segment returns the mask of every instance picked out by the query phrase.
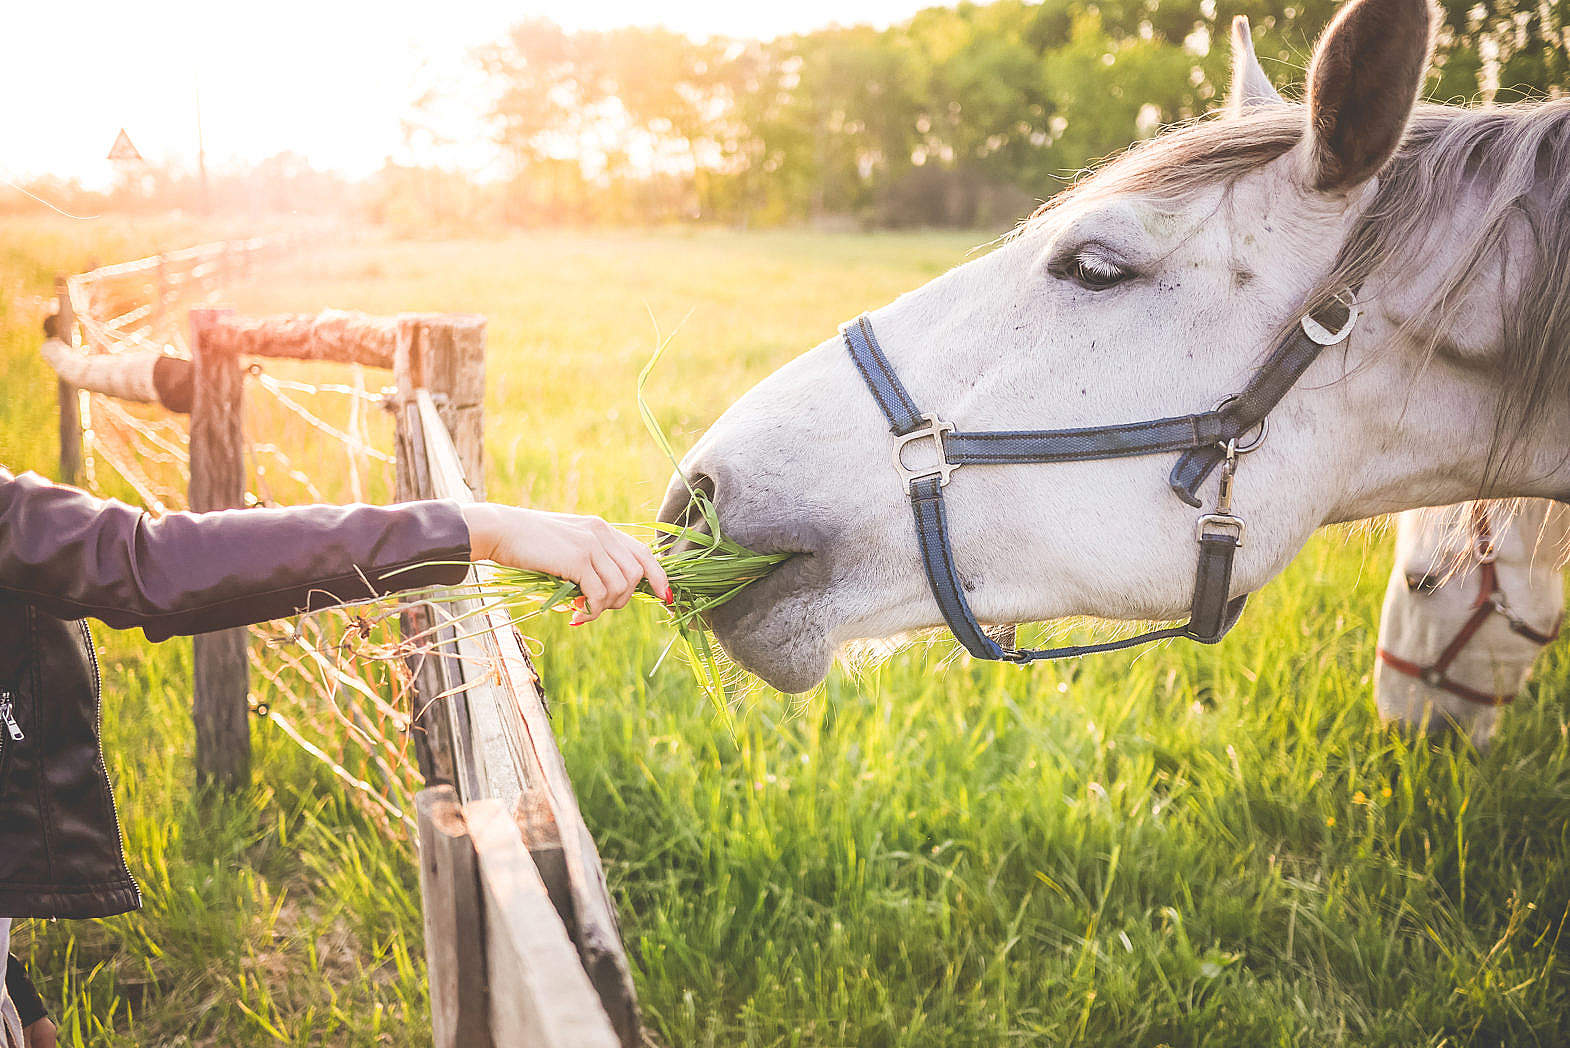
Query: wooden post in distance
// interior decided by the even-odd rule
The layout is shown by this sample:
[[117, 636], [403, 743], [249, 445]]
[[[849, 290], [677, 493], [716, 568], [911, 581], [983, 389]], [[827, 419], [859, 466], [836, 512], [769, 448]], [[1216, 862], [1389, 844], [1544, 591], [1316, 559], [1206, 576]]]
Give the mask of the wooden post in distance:
[[[57, 380], [59, 415], [60, 476], [62, 482], [73, 485], [79, 483], [83, 464], [81, 421], [77, 389], [63, 380]], [[76, 324], [74, 310], [70, 299], [67, 278], [62, 276], [56, 278], [56, 292], [58, 304], [55, 335], [69, 346], [73, 344]]]

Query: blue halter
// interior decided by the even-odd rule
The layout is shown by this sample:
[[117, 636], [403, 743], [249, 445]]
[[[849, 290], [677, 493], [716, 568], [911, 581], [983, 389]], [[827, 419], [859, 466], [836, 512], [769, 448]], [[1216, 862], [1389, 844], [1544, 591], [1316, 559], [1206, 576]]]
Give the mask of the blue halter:
[[[936, 414], [921, 412], [880, 348], [867, 314], [841, 328], [848, 352], [894, 434], [893, 460], [911, 503], [918, 541], [931, 591], [954, 637], [976, 658], [1023, 663], [1110, 651], [1171, 637], [1215, 644], [1230, 630], [1242, 612], [1247, 596], [1229, 597], [1233, 560], [1243, 538], [1244, 521], [1231, 511], [1232, 484], [1239, 458], [1264, 441], [1268, 412], [1282, 399], [1324, 348], [1344, 341], [1359, 317], [1354, 290], [1348, 289], [1305, 315], [1254, 374], [1244, 389], [1209, 412], [1116, 425], [1059, 430], [962, 432]], [[1198, 565], [1189, 622], [1109, 642], [1042, 649], [1003, 647], [982, 629], [967, 601], [955, 566], [943, 489], [960, 466], [1088, 461], [1171, 452], [1181, 453], [1168, 481], [1175, 495], [1199, 508], [1198, 488], [1218, 465], [1223, 469], [1215, 508], [1197, 520]], [[903, 456], [909, 445], [930, 440], [937, 462], [917, 469], [907, 465]], [[1242, 440], [1257, 428], [1253, 441]]]

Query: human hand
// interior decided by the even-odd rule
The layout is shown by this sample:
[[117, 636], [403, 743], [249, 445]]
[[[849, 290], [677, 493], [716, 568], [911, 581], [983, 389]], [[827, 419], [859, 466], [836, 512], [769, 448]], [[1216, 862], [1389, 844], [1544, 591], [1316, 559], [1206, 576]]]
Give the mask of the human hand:
[[651, 590], [668, 604], [674, 601], [665, 573], [648, 547], [597, 517], [539, 511], [486, 503], [464, 505], [463, 512], [470, 531], [471, 558], [475, 560], [490, 560], [505, 566], [544, 572], [576, 583], [583, 594], [571, 621], [574, 626], [592, 620], [606, 610], [624, 608], [640, 582], [647, 578]]
[[47, 1016], [37, 1020], [23, 1030], [25, 1048], [56, 1048], [57, 1042], [57, 1030], [55, 1025]]

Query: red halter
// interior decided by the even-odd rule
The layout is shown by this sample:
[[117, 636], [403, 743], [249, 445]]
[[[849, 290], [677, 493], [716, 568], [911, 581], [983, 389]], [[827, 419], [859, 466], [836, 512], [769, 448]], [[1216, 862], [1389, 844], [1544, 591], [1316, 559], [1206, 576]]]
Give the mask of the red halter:
[[1505, 618], [1513, 632], [1541, 646], [1552, 642], [1559, 634], [1563, 616], [1555, 623], [1551, 632], [1544, 633], [1533, 628], [1511, 609], [1499, 585], [1495, 561], [1496, 554], [1487, 508], [1474, 502], [1472, 517], [1474, 548], [1479, 564], [1479, 591], [1473, 602], [1470, 616], [1433, 664], [1424, 666], [1398, 656], [1381, 646], [1376, 649], [1379, 659], [1392, 669], [1475, 704], [1497, 706], [1511, 703], [1516, 695], [1496, 695], [1461, 684], [1448, 676], [1448, 668], [1490, 616], [1497, 613]]

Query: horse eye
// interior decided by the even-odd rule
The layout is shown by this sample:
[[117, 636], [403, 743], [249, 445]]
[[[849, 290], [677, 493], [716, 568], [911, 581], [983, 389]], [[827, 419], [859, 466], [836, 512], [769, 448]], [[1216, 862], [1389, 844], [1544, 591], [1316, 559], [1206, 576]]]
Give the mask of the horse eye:
[[1436, 576], [1425, 572], [1407, 572], [1406, 581], [1409, 591], [1420, 594], [1431, 594], [1439, 587], [1440, 581]]
[[1090, 290], [1103, 290], [1114, 286], [1133, 276], [1132, 272], [1115, 262], [1101, 255], [1080, 252], [1068, 258], [1054, 275], [1069, 279]]

